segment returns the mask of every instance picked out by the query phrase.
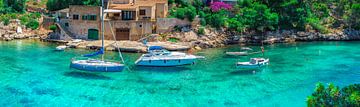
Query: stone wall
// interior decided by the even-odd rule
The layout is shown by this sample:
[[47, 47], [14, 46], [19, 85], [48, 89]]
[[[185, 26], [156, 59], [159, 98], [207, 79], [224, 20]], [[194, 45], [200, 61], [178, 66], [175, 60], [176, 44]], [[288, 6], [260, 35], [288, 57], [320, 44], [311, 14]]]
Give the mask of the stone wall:
[[[69, 8], [69, 12], [70, 16], [69, 21], [69, 26], [68, 30], [69, 30], [74, 34], [75, 34], [77, 38], [87, 39], [89, 29], [95, 29], [99, 30], [99, 32], [101, 31], [100, 14], [101, 8], [98, 6], [85, 6], [75, 5], [71, 5]], [[84, 15], [96, 15], [96, 20], [83, 20], [82, 17]], [[72, 18], [74, 18], [73, 15], [79, 15], [78, 20]]]
[[157, 29], [157, 33], [163, 33], [172, 31], [175, 26], [184, 26], [191, 25], [192, 23], [188, 21], [184, 20], [182, 20], [175, 18], [158, 18], [157, 21], [156, 25]]

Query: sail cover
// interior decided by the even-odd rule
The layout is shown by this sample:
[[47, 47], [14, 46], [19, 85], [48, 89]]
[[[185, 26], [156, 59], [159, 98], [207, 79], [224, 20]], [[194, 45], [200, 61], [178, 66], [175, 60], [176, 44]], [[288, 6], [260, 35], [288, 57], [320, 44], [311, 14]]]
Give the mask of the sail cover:
[[83, 55], [83, 57], [91, 57], [99, 55], [104, 54], [104, 49], [102, 48], [100, 48], [100, 50], [96, 52], [89, 54]]
[[160, 46], [151, 46], [149, 47], [148, 48], [149, 51], [154, 50], [162, 50], [164, 48]]

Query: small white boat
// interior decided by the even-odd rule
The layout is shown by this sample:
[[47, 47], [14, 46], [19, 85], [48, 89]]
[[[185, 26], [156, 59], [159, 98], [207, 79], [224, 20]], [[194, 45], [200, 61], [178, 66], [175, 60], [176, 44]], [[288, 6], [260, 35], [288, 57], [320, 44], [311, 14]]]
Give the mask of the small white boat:
[[242, 47], [241, 50], [253, 51], [254, 50], [248, 47]]
[[205, 57], [186, 54], [187, 53], [177, 52], [171, 52], [166, 50], [159, 46], [150, 46], [148, 49], [149, 53], [147, 54], [142, 55], [135, 63], [136, 65], [143, 66], [148, 66], [167, 67], [174, 66], [187, 65], [194, 64], [196, 59], [201, 59]]
[[63, 45], [61, 46], [57, 46], [56, 49], [58, 51], [62, 51], [66, 49], [68, 47]]
[[248, 54], [248, 52], [226, 52], [227, 55], [238, 56], [247, 56]]
[[246, 69], [248, 69], [259, 68], [269, 64], [269, 59], [261, 58], [251, 58], [249, 62], [238, 62], [236, 65], [237, 68]]
[[70, 42], [75, 43], [79, 43], [83, 41], [80, 39], [74, 39], [74, 40]]

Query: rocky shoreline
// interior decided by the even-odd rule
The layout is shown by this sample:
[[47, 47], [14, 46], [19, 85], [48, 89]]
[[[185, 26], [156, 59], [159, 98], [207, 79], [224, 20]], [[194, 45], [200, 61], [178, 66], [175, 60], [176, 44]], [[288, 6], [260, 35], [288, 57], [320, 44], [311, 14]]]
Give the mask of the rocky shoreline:
[[[260, 44], [289, 43], [296, 42], [319, 41], [355, 41], [360, 40], [360, 31], [356, 30], [347, 30], [339, 31], [335, 33], [323, 34], [316, 32], [304, 32], [300, 31], [286, 30], [278, 32], [274, 31], [263, 34], [265, 36], [259, 36], [259, 34], [243, 34], [243, 35], [232, 32], [229, 32], [225, 30], [218, 30], [209, 28], [205, 28], [203, 34], [199, 34], [195, 28], [186, 32], [173, 32], [168, 34], [166, 38], [174, 38], [178, 40], [177, 42], [161, 41], [160, 36], [156, 36], [156, 37], [153, 41], [149, 41], [147, 45], [157, 45], [162, 46], [166, 49], [173, 51], [199, 50], [208, 48], [212, 48], [223, 47], [227, 45], [238, 44]], [[0, 30], [0, 40], [11, 41], [9, 40], [22, 39], [33, 38], [40, 39], [46, 42], [54, 42], [64, 44], [71, 48], [92, 49], [97, 49], [101, 47], [101, 40], [93, 41], [86, 41], [76, 42], [60, 40], [50, 40], [45, 38], [49, 32], [33, 31], [28, 31], [24, 33], [18, 33], [12, 30]], [[134, 41], [120, 41], [118, 45], [114, 45], [115, 41], [105, 41], [106, 51], [117, 51], [119, 47], [121, 51], [128, 52], [146, 52], [146, 45], [142, 44], [142, 42]]]
[[[293, 31], [273, 32], [267, 32], [264, 37], [266, 39], [263, 39], [266, 44], [280, 43], [299, 42], [319, 41], [356, 41], [360, 40], [360, 31], [356, 30], [343, 30], [345, 31], [341, 31], [333, 33], [326, 34], [322, 34], [318, 32], [313, 32]], [[241, 39], [243, 39], [242, 43], [261, 43], [262, 39], [261, 38], [263, 37], [249, 36], [245, 36]]]
[[218, 30], [206, 28], [205, 33], [200, 35], [195, 32], [197, 30], [192, 30], [188, 32], [176, 33], [171, 34], [171, 36], [179, 39], [183, 41], [183, 42], [187, 42], [191, 43], [191, 47], [198, 49], [205, 48], [211, 48], [222, 47], [227, 45], [238, 44], [260, 44], [265, 43], [263, 44], [285, 43], [299, 42], [320, 41], [356, 41], [360, 40], [360, 30], [348, 30], [338, 31], [334, 33], [322, 34], [318, 32], [306, 32], [302, 31], [286, 30], [277, 32], [275, 31], [267, 32], [264, 34], [249, 33], [247, 34], [240, 34], [223, 30]]

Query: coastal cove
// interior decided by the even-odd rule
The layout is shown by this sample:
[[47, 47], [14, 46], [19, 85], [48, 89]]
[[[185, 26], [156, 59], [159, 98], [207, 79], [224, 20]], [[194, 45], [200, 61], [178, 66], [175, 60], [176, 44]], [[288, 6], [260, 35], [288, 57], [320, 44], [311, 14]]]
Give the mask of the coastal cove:
[[[69, 49], [62, 52], [53, 51], [58, 44], [43, 42], [36, 40], [14, 40], [12, 41], [0, 41], [0, 79], [0, 99], [1, 97], [0, 106], [4, 107], [9, 106], [69, 106], [73, 105], [82, 106], [90, 105], [95, 106], [126, 106], [130, 105], [137, 106], [243, 106], [284, 106], [301, 107], [306, 106], [306, 97], [314, 91], [315, 84], [319, 82], [326, 83], [333, 83], [341, 87], [353, 84], [360, 83], [360, 41], [309, 42], [302, 42], [283, 44], [282, 43], [265, 46], [265, 57], [270, 58], [270, 65], [258, 71], [241, 71], [235, 68], [235, 63], [239, 61], [247, 61], [253, 57], [262, 57], [262, 54], [256, 54], [248, 56], [235, 57], [231, 56], [226, 56], [223, 52], [232, 51], [240, 51], [241, 46], [237, 45], [226, 46], [222, 48], [218, 48], [204, 49], [193, 54], [198, 55], [205, 56], [207, 59], [200, 60], [194, 65], [190, 65], [178, 67], [155, 68], [153, 67], [139, 67], [134, 65], [135, 60], [142, 54], [138, 53], [124, 53], [124, 59], [129, 69], [122, 72], [112, 73], [92, 73], [70, 69], [69, 66], [71, 58], [92, 52], [93, 51], [78, 49]], [[117, 56], [117, 52], [107, 52], [107, 59], [120, 60]], [[256, 51], [261, 50], [259, 46], [248, 46]]]

